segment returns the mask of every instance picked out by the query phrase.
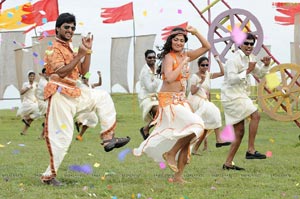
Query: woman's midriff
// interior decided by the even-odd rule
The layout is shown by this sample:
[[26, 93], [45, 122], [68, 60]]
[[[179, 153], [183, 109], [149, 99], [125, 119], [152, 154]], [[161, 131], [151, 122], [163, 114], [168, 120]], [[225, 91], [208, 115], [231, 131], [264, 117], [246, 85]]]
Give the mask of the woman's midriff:
[[171, 83], [163, 82], [162, 88], [161, 86], [160, 92], [183, 92], [182, 87], [180, 81], [176, 81]]
[[159, 92], [158, 94], [159, 106], [164, 107], [172, 104], [177, 105], [177, 104], [181, 104], [183, 105], [186, 101], [185, 93], [183, 92]]

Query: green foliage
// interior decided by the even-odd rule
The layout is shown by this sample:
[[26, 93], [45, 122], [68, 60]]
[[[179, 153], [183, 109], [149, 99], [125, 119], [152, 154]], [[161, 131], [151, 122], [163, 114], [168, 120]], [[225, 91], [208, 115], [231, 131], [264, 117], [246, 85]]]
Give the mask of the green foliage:
[[[300, 198], [300, 182], [299, 167], [300, 163], [299, 148], [299, 129], [294, 122], [279, 122], [271, 119], [261, 112], [261, 120], [256, 141], [256, 149], [263, 153], [271, 151], [273, 155], [265, 160], [245, 160], [245, 153], [247, 149], [248, 134], [247, 132], [234, 161], [236, 165], [246, 168], [246, 171], [224, 171], [221, 167], [225, 160], [229, 147], [215, 148], [215, 135], [208, 136], [208, 151], [202, 152], [202, 156], [192, 156], [191, 162], [185, 169], [185, 179], [190, 183], [179, 185], [168, 182], [168, 178], [172, 178], [172, 172], [168, 169], [161, 169], [159, 165], [145, 155], [138, 157], [128, 154], [123, 162], [118, 159], [118, 155], [123, 149], [137, 147], [143, 141], [138, 129], [145, 124], [141, 118], [141, 114], [136, 95], [114, 94], [113, 98], [117, 111], [117, 136], [129, 136], [133, 139], [126, 147], [106, 153], [100, 143], [99, 135], [100, 129], [99, 125], [93, 129], [88, 129], [82, 142], [74, 140], [59, 170], [57, 178], [67, 185], [60, 187], [54, 187], [41, 184], [39, 177], [49, 164], [49, 157], [45, 142], [37, 138], [41, 132], [41, 119], [33, 122], [26, 136], [21, 136], [20, 133], [23, 126], [21, 119], [16, 117], [16, 110], [0, 110], [0, 117], [0, 175], [0, 198], [46, 199], [93, 198], [109, 199], [113, 198], [122, 199], [140, 198], [145, 199], [181, 199], [224, 198], [237, 199], [244, 198], [251, 199], [290, 198], [295, 199]], [[93, 167], [93, 173], [89, 175], [68, 170], [68, 166], [75, 164], [81, 165], [86, 164], [93, 165], [98, 162], [100, 167]], [[78, 134], [75, 129], [74, 134]]]

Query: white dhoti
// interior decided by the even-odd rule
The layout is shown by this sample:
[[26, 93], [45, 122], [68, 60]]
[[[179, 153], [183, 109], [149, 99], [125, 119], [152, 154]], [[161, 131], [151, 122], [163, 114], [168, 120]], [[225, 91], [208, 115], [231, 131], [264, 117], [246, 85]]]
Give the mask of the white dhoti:
[[227, 101], [222, 101], [222, 104], [224, 109], [225, 121], [226, 125], [231, 125], [236, 124], [249, 116], [256, 111], [257, 111], [257, 107], [255, 106], [250, 98], [245, 96], [241, 96], [241, 97]]
[[159, 93], [159, 113], [155, 119], [156, 126], [148, 138], [144, 141], [143, 141], [139, 147], [134, 149], [132, 153], [136, 156], [139, 156], [145, 153], [155, 161], [159, 162], [164, 161], [162, 157], [163, 153], [170, 150], [179, 139], [187, 136], [192, 134], [196, 135], [192, 142], [196, 140], [199, 136], [200, 137], [204, 130], [204, 126], [203, 122], [200, 117], [195, 114], [191, 111], [190, 107], [185, 98], [184, 93], [172, 93], [165, 92], [163, 93]]
[[90, 128], [94, 128], [98, 123], [98, 118], [95, 112], [93, 111], [91, 112], [85, 113], [81, 113], [76, 117], [76, 121], [81, 124], [89, 127]]
[[39, 111], [42, 116], [46, 114], [48, 103], [48, 101], [43, 100], [39, 100], [38, 98], [38, 107]]
[[76, 112], [76, 108], [79, 102], [79, 98], [75, 98], [69, 97], [58, 92], [56, 92], [49, 100], [48, 109], [48, 113], [46, 117], [45, 127], [46, 129], [45, 134], [45, 138], [49, 152], [50, 156], [50, 164], [42, 176], [42, 180], [49, 180], [55, 177], [58, 169], [71, 143], [73, 135], [73, 131], [74, 127], [73, 118]]
[[100, 120], [101, 128], [100, 136], [107, 134], [112, 133], [116, 125], [116, 113], [115, 109], [114, 104], [110, 95], [106, 91], [102, 90], [93, 90], [96, 92], [91, 95], [83, 92], [79, 97], [73, 98], [57, 92], [51, 96], [48, 103], [48, 107], [46, 120], [45, 125], [46, 131], [46, 135], [45, 135], [48, 148], [51, 157], [50, 160], [50, 164], [42, 176], [42, 180], [49, 180], [55, 177], [58, 169], [63, 159], [67, 152], [72, 140], [74, 128], [74, 123], [73, 118], [77, 112], [96, 111], [97, 114]]
[[40, 111], [39, 113], [38, 103], [29, 101], [24, 101], [26, 102], [22, 102], [22, 105], [18, 110], [16, 115], [22, 117], [22, 119], [28, 119], [30, 118], [34, 120], [41, 116]]
[[145, 97], [146, 98], [140, 100], [140, 107], [142, 110], [142, 116], [144, 121], [146, 122], [150, 122], [153, 118], [154, 116], [151, 115], [150, 112], [153, 106], [158, 106], [158, 100], [156, 94], [149, 94], [149, 96]]

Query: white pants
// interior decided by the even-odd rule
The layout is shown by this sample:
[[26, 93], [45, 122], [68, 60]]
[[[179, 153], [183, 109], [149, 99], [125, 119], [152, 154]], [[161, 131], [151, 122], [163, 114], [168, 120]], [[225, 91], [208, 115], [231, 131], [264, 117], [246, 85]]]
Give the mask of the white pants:
[[46, 119], [45, 126], [45, 136], [48, 149], [50, 156], [50, 164], [46, 170], [43, 174], [41, 178], [43, 180], [49, 180], [55, 177], [57, 173], [58, 169], [64, 158], [71, 143], [73, 137], [74, 123], [73, 118], [77, 112], [84, 112], [92, 110], [96, 110], [97, 115], [100, 120], [101, 128], [101, 137], [107, 133], [113, 133], [116, 123], [116, 113], [114, 105], [110, 95], [105, 91], [101, 90], [97, 90], [97, 92], [91, 96], [84, 94], [77, 98], [72, 98], [57, 92], [49, 99]]

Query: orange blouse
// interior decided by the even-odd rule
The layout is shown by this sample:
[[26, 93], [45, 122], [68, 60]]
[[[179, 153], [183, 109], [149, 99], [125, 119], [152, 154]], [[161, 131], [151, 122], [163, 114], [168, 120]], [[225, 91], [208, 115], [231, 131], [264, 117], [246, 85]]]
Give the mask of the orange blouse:
[[[172, 68], [173, 71], [177, 68], [179, 64], [177, 60], [176, 56], [174, 52], [170, 52], [170, 54], [173, 58], [174, 60]], [[181, 73], [177, 76], [177, 77], [175, 81], [181, 81], [183, 78], [188, 78], [189, 74], [188, 73], [186, 77]], [[165, 80], [166, 78], [164, 74], [162, 74], [162, 79]]]

